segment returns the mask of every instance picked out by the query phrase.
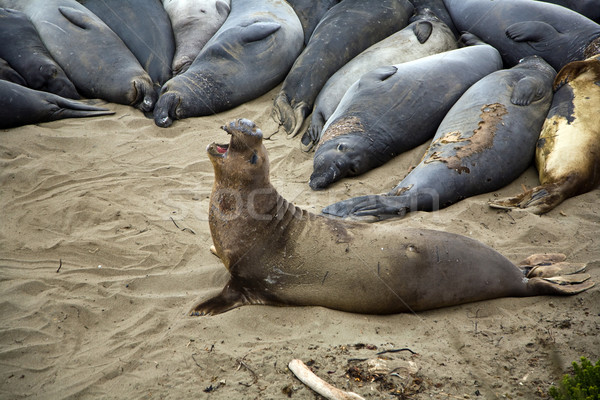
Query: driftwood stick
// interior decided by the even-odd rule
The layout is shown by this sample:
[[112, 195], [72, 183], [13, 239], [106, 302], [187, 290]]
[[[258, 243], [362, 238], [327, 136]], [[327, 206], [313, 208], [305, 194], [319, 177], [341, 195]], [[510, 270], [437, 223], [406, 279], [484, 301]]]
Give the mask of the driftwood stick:
[[299, 359], [295, 359], [289, 362], [288, 368], [295, 374], [297, 378], [314, 391], [329, 400], [364, 400], [364, 398], [353, 392], [346, 392], [334, 387], [317, 376]]

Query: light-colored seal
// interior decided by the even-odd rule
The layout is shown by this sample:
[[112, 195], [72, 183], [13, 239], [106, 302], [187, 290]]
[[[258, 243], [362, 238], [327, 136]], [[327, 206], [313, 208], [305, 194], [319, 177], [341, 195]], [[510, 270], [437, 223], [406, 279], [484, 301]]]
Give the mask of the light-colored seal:
[[585, 60], [573, 62], [564, 67], [557, 75], [554, 85], [556, 89], [550, 110], [545, 121], [537, 143], [535, 160], [541, 185], [527, 191], [515, 197], [490, 202], [490, 206], [497, 208], [525, 208], [536, 214], [542, 214], [550, 211], [566, 199], [589, 191], [600, 185], [600, 124], [598, 120], [600, 105], [600, 55]]
[[203, 48], [187, 71], [174, 77], [164, 85], [154, 111], [155, 124], [162, 127], [170, 126], [173, 120], [215, 114], [232, 108], [266, 93], [282, 81], [302, 49], [303, 43], [303, 33], [301, 24], [293, 9], [287, 2], [279, 0], [232, 0], [231, 11], [228, 18], [218, 31]]
[[535, 145], [552, 100], [552, 82], [557, 72], [541, 58], [533, 56], [525, 59], [515, 67], [494, 72], [476, 83], [464, 93], [443, 119], [430, 145], [421, 161], [398, 185], [385, 195], [361, 196], [339, 202], [326, 207], [324, 213], [341, 217], [353, 216], [362, 217], [368, 216], [380, 219], [403, 216], [410, 211], [434, 211], [452, 204], [464, 198], [499, 189], [516, 179], [531, 163], [534, 155]]
[[379, 166], [396, 156], [417, 146], [432, 138], [445, 115], [466, 90], [480, 79], [503, 67], [500, 55], [492, 46], [481, 44], [444, 52], [394, 66], [382, 67], [362, 76], [346, 93], [334, 113], [326, 123], [321, 141], [315, 152], [313, 164], [314, 169], [309, 182], [310, 187], [316, 190], [321, 189], [345, 177], [359, 175]]
[[561, 6], [540, 1], [522, 0], [443, 0], [458, 30], [470, 32], [496, 48], [501, 53], [506, 67], [511, 67], [517, 64], [520, 59], [532, 55], [537, 55], [543, 58], [557, 71], [569, 62], [585, 59], [600, 52], [600, 25], [578, 13]]
[[81, 94], [89, 98], [100, 98], [111, 102], [133, 106], [145, 111], [152, 110], [157, 97], [152, 81], [135, 57], [118, 36], [101, 20], [94, 14], [75, 0], [0, 0], [0, 5], [20, 10], [29, 17], [39, 34], [42, 41], [54, 59], [58, 63]]
[[328, 79], [316, 99], [309, 127], [302, 137], [301, 144], [303, 150], [308, 151], [319, 142], [323, 126], [335, 110], [348, 88], [364, 74], [378, 67], [398, 64], [457, 48], [457, 40], [446, 24], [442, 22], [428, 9], [424, 9], [415, 15], [408, 26], [366, 49], [347, 63]]
[[186, 71], [202, 49], [223, 24], [229, 14], [231, 5], [231, 0], [163, 0], [163, 5], [170, 18], [176, 43], [176, 50], [172, 62], [173, 75], [177, 75]]
[[156, 86], [161, 87], [172, 75], [171, 66], [175, 49], [173, 33], [169, 17], [159, 0], [77, 0], [96, 15], [119, 36], [130, 50], [134, 54], [141, 65], [145, 69]]
[[[421, 229], [407, 229], [397, 224], [368, 224], [336, 220], [312, 214], [295, 206], [280, 196], [269, 181], [269, 161], [260, 130], [251, 121], [242, 119], [223, 127], [231, 136], [229, 144], [212, 144], [206, 149], [215, 171], [215, 181], [210, 201], [209, 225], [216, 252], [232, 277], [220, 294], [202, 302], [192, 310], [192, 315], [218, 314], [245, 304], [321, 306], [350, 312], [380, 314], [417, 311], [506, 296], [562, 295], [578, 293], [593, 286], [585, 273], [556, 278], [544, 278], [546, 267], [519, 267], [491, 248], [473, 239], [452, 233]], [[563, 265], [551, 273], [581, 272], [581, 266]]]
[[89, 105], [83, 102], [65, 98], [52, 93], [36, 90], [7, 81], [0, 80], [0, 129], [4, 129], [24, 125], [57, 120], [67, 118], [78, 118], [114, 114], [114, 112], [110, 110]]
[[26, 81], [25, 85], [32, 89], [46, 91], [64, 97], [79, 99], [80, 97], [74, 85], [68, 78], [63, 70], [52, 57], [42, 42], [35, 28], [27, 16], [20, 11], [9, 9], [0, 9], [0, 52], [0, 56]]
[[314, 102], [322, 87], [333, 74], [351, 59], [367, 48], [406, 26], [413, 11], [413, 5], [407, 0], [344, 0], [327, 11], [315, 29], [307, 45], [293, 65], [291, 70], [285, 79], [279, 94], [274, 101], [272, 116], [275, 121], [282, 125], [288, 136], [294, 136], [299, 133], [304, 121], [313, 109]]

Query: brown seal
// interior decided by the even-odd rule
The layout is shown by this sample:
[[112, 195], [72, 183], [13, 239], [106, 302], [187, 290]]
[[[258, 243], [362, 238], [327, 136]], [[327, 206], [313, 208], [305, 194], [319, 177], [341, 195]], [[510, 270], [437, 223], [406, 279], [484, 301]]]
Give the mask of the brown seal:
[[528, 259], [522, 269], [491, 248], [473, 239], [452, 233], [421, 229], [408, 229], [396, 224], [373, 224], [335, 220], [300, 209], [279, 195], [269, 181], [269, 162], [260, 131], [252, 121], [241, 119], [222, 127], [232, 136], [229, 144], [212, 144], [206, 149], [215, 171], [215, 181], [210, 201], [209, 224], [216, 252], [232, 276], [220, 294], [201, 303], [192, 310], [192, 315], [218, 314], [245, 304], [252, 304], [321, 306], [351, 312], [381, 314], [423, 310], [506, 296], [529, 296], [547, 294], [575, 294], [594, 286], [586, 273], [551, 278], [547, 275], [581, 272], [581, 266], [564, 263], [546, 273], [548, 268], [556, 265], [556, 257]]
[[543, 125], [537, 144], [535, 161], [541, 185], [528, 190], [514, 197], [489, 202], [491, 207], [504, 209], [517, 208], [525, 208], [536, 214], [542, 214], [551, 210], [568, 198], [587, 192], [600, 185], [600, 127], [597, 114], [600, 101], [600, 54], [582, 61], [571, 62], [560, 70], [554, 81], [555, 92], [550, 110]]

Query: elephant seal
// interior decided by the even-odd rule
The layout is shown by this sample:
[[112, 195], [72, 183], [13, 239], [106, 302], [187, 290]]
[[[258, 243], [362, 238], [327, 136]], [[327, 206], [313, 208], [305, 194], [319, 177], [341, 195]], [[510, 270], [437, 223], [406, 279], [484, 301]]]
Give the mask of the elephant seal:
[[374, 1], [356, 0], [345, 0], [329, 9], [315, 29], [307, 45], [293, 65], [291, 70], [285, 79], [279, 94], [274, 101], [272, 118], [281, 125], [290, 137], [295, 136], [300, 130], [305, 119], [311, 111], [315, 100], [326, 81], [339, 69], [350, 60], [371, 45], [404, 28], [413, 12], [413, 5], [407, 0], [378, 0]]
[[323, 126], [335, 110], [348, 88], [364, 74], [378, 67], [402, 63], [457, 48], [457, 40], [448, 27], [442, 22], [428, 9], [423, 9], [413, 18], [408, 26], [366, 49], [347, 63], [328, 79], [316, 99], [309, 127], [302, 137], [301, 146], [304, 151], [308, 151], [319, 142]]
[[177, 75], [186, 71], [199, 53], [206, 44], [224, 23], [229, 14], [231, 5], [231, 0], [163, 0], [163, 5], [170, 19], [176, 44], [176, 48], [172, 64], [173, 75]]
[[36, 90], [7, 81], [0, 80], [0, 129], [4, 129], [24, 125], [57, 120], [67, 118], [76, 118], [115, 114], [110, 110], [89, 105], [83, 102], [65, 98], [51, 93]]
[[445, 5], [443, 0], [410, 0], [414, 7], [416, 12], [420, 12], [424, 9], [428, 9], [439, 19], [445, 23], [455, 36], [457, 38], [460, 36]]
[[488, 45], [482, 44], [449, 51], [393, 66], [381, 67], [361, 77], [346, 93], [337, 108], [324, 127], [323, 136], [315, 152], [313, 165], [314, 169], [309, 181], [310, 188], [317, 190], [325, 188], [330, 184], [345, 177], [359, 175], [379, 166], [396, 156], [421, 144], [433, 137], [443, 118], [464, 92], [480, 79], [502, 67], [502, 60], [496, 49]]
[[600, 184], [600, 126], [598, 122], [598, 106], [600, 102], [600, 54], [583, 61], [578, 61], [568, 64], [560, 70], [554, 82], [555, 92], [551, 107], [543, 126], [537, 143], [535, 160], [541, 185], [512, 198], [490, 202], [490, 206], [503, 209], [518, 208], [525, 208], [536, 214], [542, 214], [550, 211], [566, 199], [592, 190]]
[[96, 15], [119, 36], [134, 55], [156, 85], [160, 88], [172, 75], [171, 66], [175, 49], [175, 44], [170, 20], [160, 0], [77, 0]]
[[[229, 144], [211, 144], [206, 148], [216, 175], [210, 200], [209, 225], [216, 252], [230, 274], [230, 279], [219, 295], [201, 302], [191, 311], [191, 315], [214, 315], [245, 304], [257, 304], [305, 306], [321, 306], [349, 312], [377, 314], [412, 312], [507, 296], [561, 295], [578, 293], [593, 286], [588, 274], [569, 275], [559, 278], [545, 278], [545, 266], [520, 268], [491, 248], [471, 238], [440, 231], [404, 228], [397, 224], [370, 224], [331, 219], [302, 210], [280, 196], [269, 181], [269, 161], [260, 130], [250, 120], [240, 119], [222, 128], [232, 135]], [[581, 266], [552, 268], [551, 273], [580, 272]], [[572, 283], [560, 286], [557, 282]]]
[[27, 84], [23, 77], [10, 66], [6, 60], [0, 58], [0, 80], [4, 80], [18, 84], [24, 86], [28, 85]]
[[152, 81], [135, 57], [116, 34], [94, 14], [75, 0], [0, 0], [0, 5], [17, 9], [23, 12], [29, 17], [39, 34], [42, 41], [52, 56], [65, 72], [71, 81], [82, 95], [89, 98], [99, 98], [112, 102], [137, 107], [143, 111], [151, 111], [157, 98]]
[[291, 6], [285, 2], [278, 0], [232, 0], [231, 11], [228, 18], [218, 31], [208, 42], [185, 73], [175, 76], [164, 85], [154, 111], [154, 119], [157, 126], [164, 127], [170, 126], [173, 120], [215, 114], [229, 109], [262, 95], [280, 83], [302, 49], [303, 41], [302, 26]]
[[323, 209], [323, 213], [341, 217], [354, 216], [361, 217], [368, 216], [380, 219], [403, 216], [410, 211], [433, 211], [450, 205], [464, 198], [499, 189], [516, 179], [531, 163], [535, 149], [535, 145], [552, 100], [552, 82], [557, 72], [540, 57], [531, 56], [524, 59], [515, 67], [494, 72], [476, 83], [464, 93], [443, 119], [428, 149], [420, 162], [398, 185], [385, 195], [362, 196], [335, 203]]
[[498, 49], [502, 56], [506, 67], [511, 67], [517, 64], [520, 59], [530, 55], [537, 55], [543, 58], [558, 71], [569, 62], [585, 59], [600, 52], [600, 25], [573, 11], [557, 5], [538, 1], [524, 0], [443, 0], [457, 28], [462, 31], [466, 30]]
[[598, 23], [600, 23], [600, 5], [597, 0], [544, 0], [544, 2], [556, 4], [570, 9], [577, 12]]
[[342, 0], [288, 0], [288, 1], [298, 16], [303, 27], [304, 33], [304, 40], [305, 46], [309, 41], [311, 36], [319, 22], [329, 9], [339, 3]]
[[0, 35], [3, 39], [0, 43], [0, 57], [7, 61], [10, 66], [25, 80], [27, 86], [33, 89], [50, 92], [61, 96], [76, 99], [80, 97], [74, 85], [68, 78], [63, 70], [52, 57], [42, 42], [35, 27], [25, 14], [16, 10], [1, 8], [0, 13]]

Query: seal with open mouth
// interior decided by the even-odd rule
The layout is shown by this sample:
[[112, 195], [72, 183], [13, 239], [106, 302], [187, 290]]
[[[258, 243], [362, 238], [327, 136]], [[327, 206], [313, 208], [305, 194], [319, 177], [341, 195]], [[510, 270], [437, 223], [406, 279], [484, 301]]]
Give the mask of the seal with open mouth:
[[215, 180], [210, 200], [209, 225], [216, 252], [230, 273], [230, 280], [219, 294], [202, 302], [191, 311], [192, 315], [218, 314], [246, 304], [321, 306], [350, 312], [380, 314], [423, 310], [506, 296], [561, 295], [578, 293], [593, 286], [588, 274], [580, 274], [582, 266], [556, 262], [546, 256], [537, 257], [520, 268], [491, 248], [475, 240], [456, 234], [424, 229], [408, 229], [396, 224], [370, 224], [336, 220], [310, 213], [285, 200], [270, 183], [268, 155], [262, 141], [262, 133], [251, 120], [239, 119], [223, 127], [231, 136], [229, 144], [212, 144], [206, 149], [215, 171]]

